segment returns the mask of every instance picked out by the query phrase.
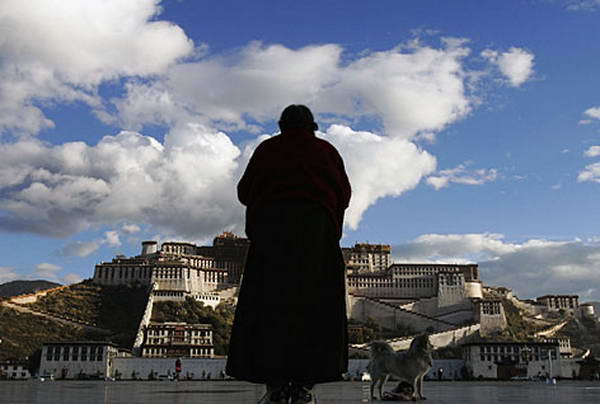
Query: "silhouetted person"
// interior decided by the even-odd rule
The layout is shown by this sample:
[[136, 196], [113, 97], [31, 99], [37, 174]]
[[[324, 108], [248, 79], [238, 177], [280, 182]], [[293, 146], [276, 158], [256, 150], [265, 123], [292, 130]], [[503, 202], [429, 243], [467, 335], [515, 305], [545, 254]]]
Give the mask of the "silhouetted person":
[[311, 390], [314, 384], [343, 380], [342, 374], [346, 372], [348, 359], [345, 296], [345, 267], [339, 243], [342, 233], [344, 212], [348, 205], [351, 191], [342, 158], [331, 144], [315, 136], [314, 132], [318, 127], [310, 110], [302, 105], [290, 105], [283, 111], [279, 124], [282, 133], [264, 141], [256, 148], [238, 185], [238, 198], [246, 207], [246, 233], [251, 242], [242, 282], [231, 337], [226, 373], [244, 381], [267, 384], [267, 393], [259, 403], [313, 403]]

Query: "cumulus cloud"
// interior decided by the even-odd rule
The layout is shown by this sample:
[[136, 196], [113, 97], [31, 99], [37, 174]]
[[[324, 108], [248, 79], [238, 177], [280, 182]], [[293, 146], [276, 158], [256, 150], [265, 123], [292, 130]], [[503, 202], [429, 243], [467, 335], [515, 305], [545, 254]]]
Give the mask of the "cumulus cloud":
[[141, 231], [141, 229], [138, 225], [132, 224], [126, 224], [122, 226], [122, 229], [123, 233], [128, 234], [134, 234], [140, 231]]
[[70, 273], [62, 277], [62, 284], [68, 285], [80, 282], [82, 281], [82, 278], [78, 274]]
[[82, 101], [98, 108], [102, 102], [97, 94], [97, 86], [104, 81], [126, 76], [146, 76], [160, 73], [176, 61], [192, 52], [193, 44], [179, 27], [156, 19], [161, 10], [159, 6], [160, 0], [107, 0], [101, 2], [31, 0], [25, 8], [20, 0], [5, 0], [0, 3], [0, 19], [2, 23], [2, 39], [0, 47], [0, 131], [10, 129], [32, 134], [53, 124], [37, 105], [42, 101], [47, 102]]
[[346, 217], [347, 224], [352, 228], [357, 228], [363, 214], [369, 206], [373, 204], [380, 198], [387, 196], [396, 196], [416, 187], [422, 178], [433, 171], [436, 165], [435, 157], [425, 151], [420, 149], [413, 143], [401, 138], [390, 138], [363, 131], [355, 131], [344, 125], [331, 125], [323, 136], [337, 147], [346, 160], [346, 167], [353, 190], [351, 202]]
[[59, 255], [66, 256], [72, 256], [85, 257], [93, 253], [99, 249], [101, 245], [101, 243], [97, 241], [84, 242], [80, 241], [74, 241], [66, 244], [63, 248], [58, 251]]
[[381, 120], [390, 136], [410, 138], [421, 132], [439, 131], [451, 123], [467, 115], [471, 109], [471, 101], [466, 93], [464, 82], [467, 76], [462, 61], [470, 52], [458, 42], [447, 41], [442, 47], [436, 48], [419, 44], [400, 46], [391, 50], [367, 54], [346, 64], [342, 63], [342, 47], [331, 44], [309, 46], [295, 50], [279, 45], [251, 44], [239, 51], [223, 56], [219, 55], [191, 63], [184, 63], [171, 67], [167, 74], [152, 82], [128, 82], [126, 96], [116, 102], [120, 120], [126, 127], [137, 128], [148, 123], [171, 124], [188, 118], [190, 114], [203, 117], [208, 121], [237, 128], [246, 128], [254, 122], [275, 119], [285, 105], [302, 100], [321, 114], [331, 114], [352, 119], [376, 118]]
[[589, 157], [595, 157], [600, 156], [600, 145], [595, 145], [590, 147], [585, 151], [584, 152], [584, 156]]
[[[235, 185], [247, 159], [227, 133], [240, 130], [256, 134], [262, 133], [261, 126], [276, 119], [284, 105], [300, 101], [311, 105], [319, 118], [333, 124], [322, 133], [343, 152], [355, 192], [348, 215], [348, 225], [356, 229], [364, 211], [382, 197], [402, 195], [435, 170], [435, 157], [417, 145], [423, 139], [433, 140], [445, 128], [470, 114], [477, 102], [468, 83], [477, 73], [466, 68], [471, 50], [465, 40], [445, 39], [437, 46], [412, 41], [384, 51], [348, 55], [339, 44], [322, 44], [293, 49], [281, 45], [256, 42], [223, 55], [198, 51], [179, 27], [159, 19], [159, 0], [108, 1], [99, 3], [67, 1], [56, 4], [40, 0], [24, 10], [16, 0], [9, 0], [0, 4], [0, 14], [8, 36], [0, 45], [0, 89], [0, 118], [0, 131], [35, 133], [52, 124], [38, 107], [41, 102], [64, 102], [80, 100], [93, 107], [99, 118], [128, 129], [105, 137], [94, 145], [78, 141], [52, 145], [27, 136], [0, 143], [0, 230], [66, 237], [98, 225], [112, 228], [117, 223], [149, 224], [160, 232], [190, 239], [207, 238], [224, 229], [240, 231], [243, 214], [235, 194]], [[71, 242], [60, 251], [64, 255], [87, 256], [104, 244], [117, 245], [121, 242], [115, 229], [102, 240]], [[496, 57], [501, 71], [508, 71], [517, 83], [523, 81], [524, 51], [514, 48]], [[122, 95], [110, 100], [103, 100], [97, 87], [105, 81], [123, 78]], [[167, 132], [161, 141], [143, 134], [145, 126], [158, 124]], [[365, 123], [378, 122], [379, 133], [354, 130]], [[137, 224], [122, 228], [123, 234], [135, 233]]]
[[34, 279], [45, 278], [43, 279], [57, 280], [57, 274], [63, 267], [49, 263], [44, 262], [37, 265], [35, 271], [29, 275], [29, 278]]
[[[11, 231], [27, 231], [46, 235], [62, 237], [84, 230], [95, 224], [105, 225], [124, 220], [134, 220], [140, 223], [150, 223], [185, 236], [216, 233], [241, 222], [242, 213], [235, 197], [239, 150], [224, 133], [212, 131], [198, 124], [191, 124], [173, 128], [166, 136], [163, 145], [153, 138], [133, 132], [124, 131], [114, 136], [106, 136], [94, 147], [81, 142], [73, 142], [52, 146], [31, 138], [0, 145], [0, 172], [18, 167], [19, 175], [13, 177], [0, 191], [0, 209], [9, 214], [0, 217], [0, 229]], [[69, 243], [61, 252], [65, 255], [87, 256], [100, 247], [101, 241]], [[117, 233], [107, 233], [105, 237], [110, 245], [117, 245]]]
[[459, 165], [452, 169], [441, 170], [434, 175], [427, 177], [427, 184], [433, 187], [437, 190], [446, 187], [451, 183], [470, 185], [481, 185], [487, 182], [495, 181], [498, 176], [497, 169], [478, 169], [470, 170], [466, 167], [471, 163], [467, 162]]
[[[445, 40], [439, 49], [414, 42], [387, 51], [368, 53], [344, 64], [341, 46], [329, 44], [292, 49], [279, 45], [266, 45], [256, 42], [226, 56], [218, 55], [174, 66], [164, 75], [151, 82], [128, 82], [125, 97], [115, 101], [119, 120], [124, 126], [139, 129], [150, 123], [180, 127], [192, 117], [203, 125], [256, 131], [256, 124], [275, 119], [283, 107], [300, 99], [309, 104], [317, 114], [339, 124], [331, 125], [324, 133], [341, 151], [346, 161], [354, 192], [347, 222], [353, 229], [357, 226], [364, 211], [381, 197], [396, 196], [415, 187], [423, 177], [435, 170], [435, 158], [415, 145], [413, 140], [433, 139], [436, 133], [471, 113], [473, 101], [464, 85], [471, 73], [464, 70], [463, 59], [471, 53], [462, 41]], [[374, 118], [381, 122], [384, 130], [382, 134], [353, 130], [350, 125], [338, 123]]]
[[121, 241], [120, 240], [118, 231], [106, 231], [105, 234], [104, 232], [105, 236], [104, 242], [110, 246], [113, 247], [117, 247], [121, 245]]
[[50, 281], [57, 282], [63, 284], [71, 284], [76, 283], [81, 281], [82, 279], [78, 274], [72, 273], [67, 274], [62, 276], [58, 273], [64, 269], [60, 266], [49, 263], [44, 262], [37, 265], [35, 271], [27, 276], [30, 279], [45, 279]]
[[481, 55], [500, 70], [501, 74], [506, 78], [511, 86], [518, 87], [531, 78], [534, 73], [534, 54], [524, 49], [515, 47], [511, 47], [507, 52], [500, 52], [489, 49], [484, 50]]
[[423, 235], [412, 241], [393, 247], [394, 259], [400, 262], [478, 262], [481, 272], [481, 277], [485, 284], [511, 287], [519, 296], [524, 298], [540, 296], [546, 294], [587, 294], [588, 298], [600, 299], [600, 290], [589, 292], [589, 285], [600, 282], [600, 239], [561, 241], [552, 241], [540, 239], [531, 239], [521, 243], [506, 242], [503, 235], [490, 233], [482, 234], [433, 234]]
[[[252, 122], [276, 118], [281, 107], [298, 99], [313, 100], [316, 112], [345, 118], [380, 117], [386, 129], [383, 134], [355, 131], [348, 126], [331, 125], [324, 135], [340, 148], [346, 160], [355, 193], [347, 219], [351, 227], [356, 227], [364, 211], [381, 197], [398, 195], [416, 186], [423, 177], [435, 170], [435, 158], [409, 140], [423, 132], [438, 131], [470, 113], [471, 101], [465, 89], [462, 60], [470, 52], [459, 43], [448, 41], [440, 48], [416, 45], [365, 55], [344, 66], [340, 60], [341, 48], [336, 45], [312, 46], [294, 50], [278, 45], [251, 44], [237, 54], [176, 65], [166, 74], [146, 83], [130, 82], [124, 99], [116, 101], [120, 118], [125, 125], [139, 127], [149, 123], [163, 123], [170, 128], [163, 143], [137, 132], [123, 130], [115, 136], [106, 136], [94, 147], [78, 141], [52, 146], [30, 138], [2, 144], [0, 154], [8, 157], [0, 162], [0, 179], [4, 186], [0, 191], [0, 209], [8, 213], [0, 217], [0, 229], [63, 236], [79, 232], [93, 225], [125, 220], [152, 224], [168, 232], [191, 238], [205, 237], [227, 228], [240, 228], [242, 213], [234, 195], [235, 185], [247, 158], [223, 131], [212, 129], [217, 126], [247, 127]], [[63, 252], [70, 255], [90, 254], [99, 243], [69, 244]]]
[[11, 267], [0, 266], [0, 284], [3, 283], [9, 282], [15, 280], [19, 278], [19, 274], [15, 273], [15, 268]]
[[577, 179], [578, 182], [586, 182], [588, 181], [600, 183], [600, 163], [595, 163], [586, 166], [584, 170], [579, 173]]
[[600, 9], [600, 0], [566, 0], [566, 6], [567, 10], [574, 11], [595, 11]]
[[590, 118], [595, 119], [600, 119], [600, 107], [592, 107], [584, 111], [584, 116], [585, 115]]

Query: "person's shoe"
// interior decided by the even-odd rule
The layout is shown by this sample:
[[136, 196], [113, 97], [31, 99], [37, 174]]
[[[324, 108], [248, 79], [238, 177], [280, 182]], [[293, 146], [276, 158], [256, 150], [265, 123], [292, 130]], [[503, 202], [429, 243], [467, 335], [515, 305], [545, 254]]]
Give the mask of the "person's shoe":
[[267, 391], [258, 403], [259, 404], [288, 404], [289, 400], [290, 392], [288, 386], [281, 386], [275, 387], [271, 386], [267, 386]]
[[291, 396], [290, 403], [293, 404], [316, 404], [315, 396], [312, 390], [304, 386], [292, 386]]

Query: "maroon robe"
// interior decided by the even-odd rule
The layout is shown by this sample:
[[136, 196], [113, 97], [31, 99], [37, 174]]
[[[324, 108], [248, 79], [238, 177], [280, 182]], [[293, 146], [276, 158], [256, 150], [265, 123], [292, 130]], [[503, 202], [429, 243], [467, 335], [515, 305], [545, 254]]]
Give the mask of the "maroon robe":
[[246, 231], [251, 243], [243, 276], [230, 343], [226, 373], [236, 378], [257, 383], [278, 384], [291, 382], [310, 384], [341, 380], [341, 375], [347, 371], [348, 350], [345, 291], [345, 268], [339, 242], [341, 236], [344, 212], [350, 197], [350, 188], [342, 160], [335, 148], [309, 131], [299, 129], [289, 131], [264, 141], [257, 148], [238, 186], [239, 200], [247, 206]]

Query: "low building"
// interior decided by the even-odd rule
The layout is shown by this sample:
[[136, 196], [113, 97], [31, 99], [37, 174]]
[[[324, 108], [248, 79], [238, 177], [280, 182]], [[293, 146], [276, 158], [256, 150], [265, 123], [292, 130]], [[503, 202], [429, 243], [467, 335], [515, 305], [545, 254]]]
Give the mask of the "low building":
[[0, 380], [23, 380], [30, 379], [31, 375], [28, 368], [28, 363], [24, 361], [5, 361], [0, 363]]
[[112, 359], [119, 356], [119, 350], [116, 344], [104, 341], [78, 341], [74, 342], [52, 342], [44, 343], [42, 348], [40, 368], [40, 375], [49, 376], [51, 375], [58, 379], [69, 379], [104, 378], [110, 376], [109, 365]]
[[579, 305], [578, 300], [578, 295], [545, 295], [537, 298], [536, 297], [536, 301], [545, 306], [549, 310], [557, 311], [562, 309], [563, 310], [573, 310], [577, 309]]
[[573, 358], [573, 352], [571, 344], [571, 341], [569, 337], [556, 337], [554, 338], [543, 338], [540, 342], [551, 342], [558, 343], [559, 345], [560, 354], [561, 358]]
[[506, 328], [508, 324], [503, 306], [501, 300], [496, 298], [489, 298], [487, 299], [475, 300], [475, 309], [474, 311], [475, 321], [481, 324], [480, 333], [483, 335], [489, 335], [500, 332]]
[[478, 342], [476, 343], [468, 343], [463, 345], [464, 350], [465, 364], [469, 373], [475, 378], [508, 380], [514, 377], [528, 378], [533, 377], [544, 377], [548, 375], [555, 377], [561, 377], [560, 348], [558, 342]]
[[167, 322], [161, 323], [151, 321], [144, 331], [144, 341], [141, 347], [142, 357], [165, 358], [171, 357], [180, 358], [214, 358], [214, 353], [212, 324], [190, 324], [183, 322]]

